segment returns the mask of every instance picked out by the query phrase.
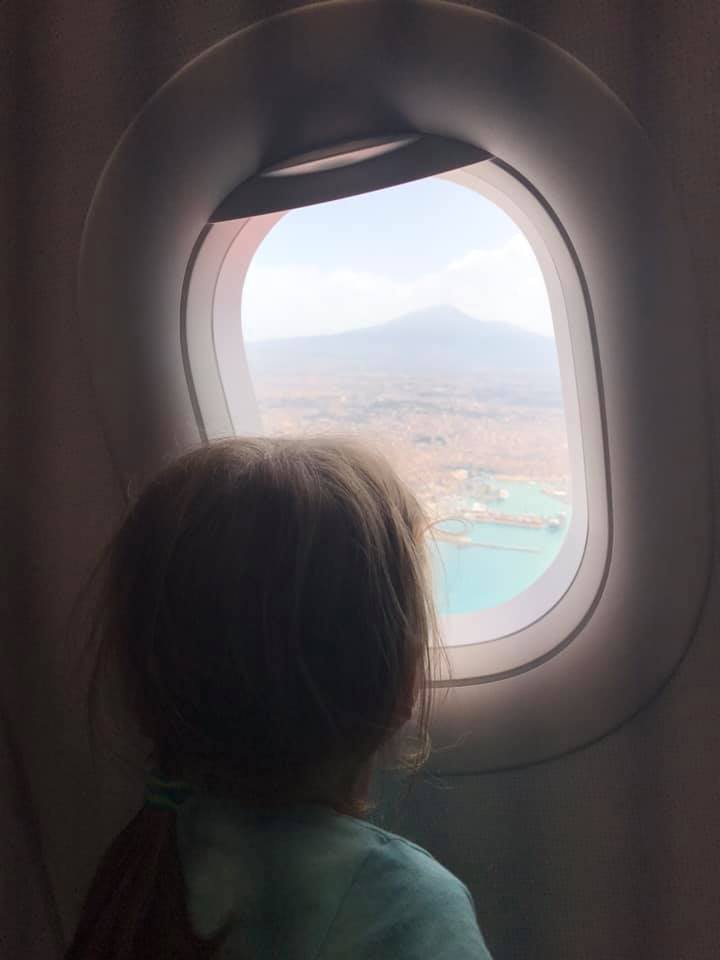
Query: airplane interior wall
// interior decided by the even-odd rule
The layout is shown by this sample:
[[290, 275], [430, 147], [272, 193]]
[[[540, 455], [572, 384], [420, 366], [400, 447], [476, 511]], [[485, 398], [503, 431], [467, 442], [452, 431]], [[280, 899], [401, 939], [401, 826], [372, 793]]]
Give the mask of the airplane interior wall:
[[[78, 251], [84, 218], [102, 167], [129, 122], [158, 87], [204, 48], [256, 19], [301, 4], [294, 2], [114, 0], [90, 5], [64, 0], [21, 0], [0, 5], [0, 113], [9, 124], [0, 194], [9, 230], [3, 262], [8, 279], [3, 331], [5, 457], [2, 540], [10, 563], [0, 686], [5, 723], [0, 728], [0, 853], [5, 891], [0, 899], [0, 953], [6, 957], [46, 960], [59, 956], [100, 851], [138, 802], [139, 785], [106, 763], [92, 763], [79, 691], [82, 667], [67, 626], [72, 601], [123, 506], [124, 491], [106, 443], [75, 318]], [[720, 950], [717, 868], [720, 851], [720, 586], [716, 570], [697, 632], [684, 660], [653, 702], [607, 737], [568, 756], [525, 769], [453, 778], [443, 788], [420, 782], [393, 826], [427, 847], [470, 885], [490, 948], [497, 960], [569, 958], [660, 960], [711, 960]], [[643, 126], [671, 174], [687, 224], [707, 342], [707, 376], [714, 411], [720, 400], [720, 289], [718, 278], [720, 219], [720, 6], [708, 0], [621, 0], [502, 2], [472, 4], [515, 21], [559, 44], [607, 83]], [[707, 442], [720, 454], [717, 419]], [[678, 603], [682, 603], [682, 570], [678, 570]]]

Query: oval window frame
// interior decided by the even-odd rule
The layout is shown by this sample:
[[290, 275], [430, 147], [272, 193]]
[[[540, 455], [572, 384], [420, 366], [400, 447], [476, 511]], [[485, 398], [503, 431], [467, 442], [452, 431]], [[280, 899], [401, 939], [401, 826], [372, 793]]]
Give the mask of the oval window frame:
[[[546, 206], [508, 168], [489, 160], [437, 175], [476, 191], [505, 211], [527, 238], [542, 270], [551, 310], [560, 369], [574, 493], [572, 519], [556, 560], [525, 591], [500, 606], [475, 613], [452, 614], [442, 619], [444, 637], [448, 643], [454, 681], [486, 680], [533, 667], [569, 640], [592, 605], [604, 577], [610, 538], [609, 507], [602, 421], [589, 312], [582, 281], [567, 242]], [[225, 401], [222, 419], [206, 427], [208, 438], [260, 432], [260, 420], [242, 338], [242, 298], [244, 283], [252, 261], [264, 238], [286, 214], [274, 213], [211, 227], [188, 278], [188, 299], [183, 322], [193, 345], [188, 352], [188, 370], [201, 411], [213, 411], [212, 394], [220, 380]], [[196, 288], [208, 290], [207, 274], [214, 278], [211, 305], [199, 306], [203, 295]], [[213, 232], [235, 233], [228, 247], [216, 245]]]

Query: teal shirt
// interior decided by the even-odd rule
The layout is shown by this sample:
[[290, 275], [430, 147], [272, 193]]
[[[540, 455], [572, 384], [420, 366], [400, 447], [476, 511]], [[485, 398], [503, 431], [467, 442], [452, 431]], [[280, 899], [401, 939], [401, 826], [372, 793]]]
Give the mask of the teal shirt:
[[230, 960], [336, 960], [491, 960], [478, 927], [470, 894], [464, 885], [420, 847], [368, 823], [319, 806], [294, 807], [281, 814], [247, 810], [226, 801], [196, 796], [183, 803], [177, 813], [178, 847], [187, 888], [190, 919], [197, 934], [206, 939], [223, 929], [228, 931], [218, 956]]

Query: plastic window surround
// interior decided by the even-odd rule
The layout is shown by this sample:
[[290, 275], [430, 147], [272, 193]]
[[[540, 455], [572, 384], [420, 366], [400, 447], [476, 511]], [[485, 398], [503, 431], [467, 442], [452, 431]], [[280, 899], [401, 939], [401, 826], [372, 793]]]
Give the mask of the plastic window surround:
[[[568, 435], [573, 497], [572, 519], [556, 561], [532, 584], [513, 600], [487, 610], [443, 617], [443, 632], [450, 645], [451, 674], [455, 683], [490, 679], [525, 669], [544, 659], [570, 639], [589, 610], [603, 578], [609, 542], [608, 507], [600, 409], [587, 304], [571, 252], [547, 209], [519, 179], [496, 162], [484, 162], [442, 175], [481, 193], [509, 214], [527, 237], [540, 264], [549, 296], [555, 330]], [[185, 316], [188, 370], [207, 437], [260, 432], [260, 419], [245, 355], [239, 310], [246, 273], [258, 245], [283, 214], [275, 213], [212, 226], [203, 239], [189, 272]]]
[[[712, 489], [702, 328], [687, 237], [671, 183], [640, 124], [601, 81], [565, 51], [515, 24], [474, 8], [428, 0], [389, 5], [385, 0], [340, 0], [293, 9], [227, 37], [187, 65], [157, 92], [130, 124], [107, 161], [88, 212], [79, 258], [77, 335], [86, 353], [108, 450], [122, 486], [136, 484], [171, 456], [209, 436], [233, 433], [213, 349], [194, 356], [198, 328], [181, 329], [182, 310], [199, 319], [212, 348], [211, 303], [221, 261], [241, 227], [237, 222], [207, 226], [219, 204], [262, 169], [325, 144], [402, 131], [420, 131], [474, 145], [518, 170], [559, 219], [557, 234], [542, 236], [556, 268], [570, 321], [588, 489], [588, 534], [583, 565], [566, 595], [544, 618], [511, 640], [452, 650], [453, 680], [435, 715], [434, 743], [458, 748], [433, 753], [432, 768], [447, 774], [506, 768], [562, 755], [617, 728], [658, 693], [688, 649], [703, 610], [712, 568]], [[587, 330], [576, 322], [567, 272], [560, 265], [567, 256], [582, 264], [581, 282], [592, 310]], [[531, 633], [553, 635], [542, 664], [516, 654]], [[596, 371], [602, 414], [603, 459], [595, 436], [602, 428], [585, 370]], [[608, 565], [594, 598], [585, 577], [600, 578], [589, 558], [604, 554]], [[606, 485], [609, 520], [595, 515], [598, 485]], [[297, 65], [323, 64], [323, 84]], [[566, 232], [578, 257], [552, 239]], [[206, 385], [194, 369], [205, 364]]]

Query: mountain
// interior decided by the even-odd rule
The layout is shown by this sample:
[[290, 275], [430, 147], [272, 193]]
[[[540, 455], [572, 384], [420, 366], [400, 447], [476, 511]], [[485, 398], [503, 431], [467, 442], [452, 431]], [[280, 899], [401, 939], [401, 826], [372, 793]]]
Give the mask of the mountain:
[[506, 323], [480, 321], [451, 306], [439, 305], [409, 313], [379, 325], [328, 335], [260, 341], [247, 344], [248, 361], [253, 374], [291, 372], [312, 374], [346, 372], [383, 372], [406, 375], [431, 374], [446, 377], [453, 374], [484, 373], [502, 374], [521, 373], [556, 379], [559, 374], [554, 340]]

